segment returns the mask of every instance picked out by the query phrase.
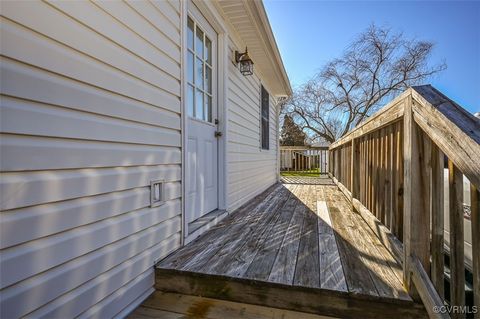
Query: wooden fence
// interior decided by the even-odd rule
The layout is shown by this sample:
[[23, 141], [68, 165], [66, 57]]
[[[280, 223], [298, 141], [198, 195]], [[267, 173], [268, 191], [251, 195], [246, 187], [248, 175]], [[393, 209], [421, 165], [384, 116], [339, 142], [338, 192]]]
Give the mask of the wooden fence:
[[328, 147], [288, 146], [280, 146], [280, 171], [307, 172], [317, 172], [323, 174], [327, 174], [328, 170]]
[[[351, 201], [353, 206], [362, 216], [390, 250], [403, 263], [404, 283], [412, 297], [423, 301], [430, 317], [448, 317], [448, 314], [436, 313], [433, 306], [442, 306], [447, 298], [450, 305], [466, 307], [465, 268], [471, 273], [473, 288], [473, 305], [479, 310], [474, 318], [480, 318], [480, 219], [479, 213], [480, 159], [480, 127], [479, 120], [432, 87], [428, 85], [409, 89], [376, 114], [370, 119], [330, 146], [329, 156], [331, 165], [329, 171], [334, 181]], [[466, 263], [465, 254], [464, 203], [463, 174], [470, 182], [470, 218], [472, 254], [470, 263]], [[449, 261], [449, 292], [445, 291], [445, 253]], [[464, 318], [466, 313], [475, 308], [458, 308], [462, 310], [451, 313], [452, 317]], [[444, 171], [448, 173], [448, 185], [444, 191]], [[449, 240], [445, 240], [444, 234], [449, 234]]]

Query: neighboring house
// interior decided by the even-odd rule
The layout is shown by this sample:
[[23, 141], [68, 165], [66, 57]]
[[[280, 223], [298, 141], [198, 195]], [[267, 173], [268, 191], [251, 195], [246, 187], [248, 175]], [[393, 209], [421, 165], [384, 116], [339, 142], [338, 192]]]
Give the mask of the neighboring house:
[[[0, 305], [2, 318], [33, 317], [56, 318], [125, 316], [153, 291], [154, 264], [189, 241], [278, 180], [278, 98], [290, 95], [291, 89], [262, 2], [258, 1], [55, 1], [1, 1], [1, 8], [1, 140]], [[243, 52], [246, 46], [254, 65], [254, 75], [244, 76], [235, 61], [235, 51]]]

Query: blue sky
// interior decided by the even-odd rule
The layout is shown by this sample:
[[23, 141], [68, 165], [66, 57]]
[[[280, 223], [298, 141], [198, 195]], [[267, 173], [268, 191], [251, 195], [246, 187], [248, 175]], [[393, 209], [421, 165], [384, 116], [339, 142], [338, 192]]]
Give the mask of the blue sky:
[[445, 60], [449, 68], [429, 80], [431, 84], [471, 112], [480, 112], [480, 1], [317, 1], [289, 0], [264, 0], [264, 4], [289, 77], [293, 87], [300, 85], [314, 75], [330, 59], [340, 56], [345, 48], [355, 37], [372, 23], [389, 27], [396, 31], [401, 31], [409, 38], [432, 41], [435, 45], [431, 62], [436, 63]]

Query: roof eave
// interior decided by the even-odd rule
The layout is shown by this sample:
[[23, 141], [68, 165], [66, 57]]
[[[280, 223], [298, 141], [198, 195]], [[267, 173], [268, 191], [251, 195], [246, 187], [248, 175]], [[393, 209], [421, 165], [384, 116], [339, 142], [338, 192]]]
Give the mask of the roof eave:
[[288, 76], [281, 57], [280, 52], [273, 33], [265, 8], [262, 0], [250, 1], [253, 2], [259, 14], [267, 36], [272, 47], [273, 54], [275, 58], [275, 61], [281, 73], [284, 83], [285, 90], [286, 92], [286, 96], [290, 96], [292, 94], [292, 90]]
[[233, 38], [238, 46], [237, 50], [243, 50], [246, 45], [250, 55], [255, 63], [256, 72], [263, 80], [269, 89], [269, 93], [277, 97], [286, 97], [292, 95], [292, 89], [279, 52], [265, 9], [261, 0], [219, 0], [214, 3], [222, 14], [228, 25], [233, 33]]

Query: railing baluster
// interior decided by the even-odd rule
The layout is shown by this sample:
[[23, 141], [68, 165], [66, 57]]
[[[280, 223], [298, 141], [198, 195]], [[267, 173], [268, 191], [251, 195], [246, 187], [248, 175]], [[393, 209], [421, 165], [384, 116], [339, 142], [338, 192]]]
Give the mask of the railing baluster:
[[432, 243], [431, 247], [432, 255], [431, 276], [432, 282], [441, 298], [444, 298], [444, 226], [444, 156], [437, 146], [434, 145], [431, 150], [432, 183], [432, 188], [431, 193], [432, 197], [431, 201], [432, 209]]
[[350, 167], [351, 173], [351, 186], [352, 206], [353, 204], [353, 198], [359, 198], [360, 188], [360, 179], [359, 179], [361, 172], [360, 151], [359, 149], [360, 145], [358, 139], [352, 139], [351, 146], [351, 169]]
[[397, 176], [395, 188], [396, 196], [396, 202], [397, 224], [397, 235], [399, 240], [403, 242], [404, 214], [403, 215], [404, 205], [404, 171], [403, 142], [404, 138], [403, 127], [403, 122], [399, 122], [397, 125], [396, 148], [396, 164]]
[[375, 187], [375, 207], [376, 215], [379, 220], [381, 220], [381, 199], [380, 201], [381, 195], [381, 184], [380, 180], [381, 176], [381, 156], [382, 148], [381, 143], [382, 143], [381, 139], [381, 135], [379, 130], [377, 130], [376, 133], [376, 155], [375, 162], [376, 160], [376, 165], [375, 172], [376, 170]]
[[372, 134], [372, 188], [372, 212], [378, 219], [377, 200], [377, 194], [378, 188], [376, 182], [377, 184], [378, 168], [378, 163], [377, 159], [378, 155], [378, 137], [377, 135], [378, 131], [377, 131], [373, 133]]
[[[450, 264], [451, 276], [450, 289], [450, 300], [452, 305], [459, 306], [465, 305], [465, 283], [464, 250], [463, 197], [463, 175], [450, 159], [448, 163], [449, 177], [449, 205], [450, 239]], [[464, 315], [457, 313], [453, 313], [451, 317], [458, 318], [463, 318]]]
[[372, 132], [369, 137], [369, 173], [368, 177], [369, 191], [369, 201], [368, 199], [369, 204], [369, 208], [370, 212], [374, 215], [373, 198], [373, 178], [374, 172], [373, 174], [374, 166], [374, 160], [373, 162], [374, 156], [374, 136]]
[[472, 270], [473, 284], [474, 304], [477, 308], [477, 313], [475, 314], [475, 318], [478, 319], [480, 318], [480, 194], [479, 189], [475, 187], [473, 183], [470, 184], [471, 206], [471, 217], [472, 239]]
[[376, 134], [377, 143], [376, 162], [376, 176], [375, 183], [376, 193], [375, 191], [376, 197], [376, 201], [375, 205], [376, 213], [377, 218], [381, 221], [382, 216], [381, 215], [381, 200], [382, 194], [381, 189], [382, 189], [380, 180], [382, 176], [381, 160], [382, 156], [382, 139], [381, 132], [379, 129]]
[[389, 126], [388, 131], [388, 138], [387, 149], [388, 153], [387, 160], [387, 172], [388, 176], [387, 195], [386, 199], [387, 205], [387, 210], [389, 217], [389, 230], [393, 230], [395, 223], [395, 219], [393, 207], [393, 182], [394, 178], [393, 159], [394, 158], [393, 151], [393, 145], [394, 127]]
[[378, 191], [379, 196], [378, 200], [379, 202], [378, 206], [379, 210], [379, 220], [384, 224], [386, 224], [385, 205], [384, 199], [385, 197], [385, 160], [384, 162], [385, 156], [385, 130], [381, 129], [379, 132], [380, 136], [380, 142], [379, 165], [379, 185], [378, 183], [379, 193]]
[[366, 189], [365, 185], [366, 171], [366, 161], [365, 157], [366, 151], [365, 153], [366, 144], [366, 140], [364, 136], [363, 135], [360, 139], [360, 145], [361, 157], [360, 159], [361, 163], [360, 170], [361, 168], [360, 177], [360, 200], [365, 206], [365, 199]]

